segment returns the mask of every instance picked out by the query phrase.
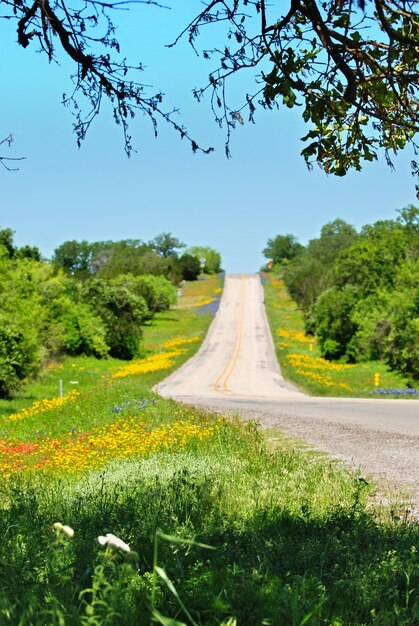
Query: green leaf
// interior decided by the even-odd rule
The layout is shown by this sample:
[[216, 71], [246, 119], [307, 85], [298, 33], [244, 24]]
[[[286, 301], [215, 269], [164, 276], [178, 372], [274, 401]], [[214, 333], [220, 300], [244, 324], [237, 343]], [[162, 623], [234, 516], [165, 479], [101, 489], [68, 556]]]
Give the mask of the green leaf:
[[187, 539], [172, 535], [168, 535], [157, 529], [156, 533], [159, 538], [163, 539], [172, 543], [177, 543], [185, 545], [189, 545], [203, 548], [211, 550], [216, 550], [216, 548], [212, 546], [198, 542], [192, 539]]
[[163, 626], [186, 626], [186, 624], [175, 619], [164, 616], [158, 611], [154, 609], [152, 614], [153, 620], [159, 623]]
[[180, 597], [173, 583], [166, 573], [164, 569], [156, 565], [154, 568], [154, 570], [163, 581], [169, 590], [174, 596], [190, 621], [194, 626], [198, 626], [196, 622], [193, 619]]

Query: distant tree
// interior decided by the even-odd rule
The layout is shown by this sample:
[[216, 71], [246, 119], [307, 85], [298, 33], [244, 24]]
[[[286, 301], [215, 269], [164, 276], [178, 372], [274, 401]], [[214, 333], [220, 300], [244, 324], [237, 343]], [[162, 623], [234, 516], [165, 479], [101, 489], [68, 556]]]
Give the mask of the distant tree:
[[148, 246], [158, 254], [164, 257], [177, 256], [179, 250], [187, 246], [178, 239], [169, 233], [163, 232], [148, 243]]
[[380, 288], [394, 288], [394, 281], [396, 273], [396, 269], [405, 258], [409, 248], [406, 231], [401, 224], [393, 220], [383, 220], [371, 225], [364, 226], [361, 232], [361, 236], [350, 246], [343, 251], [335, 265], [336, 284], [341, 287], [347, 284], [359, 286], [365, 296], [376, 291]]
[[182, 279], [189, 281], [193, 281], [197, 279], [200, 273], [201, 269], [201, 265], [199, 259], [195, 256], [189, 253], [185, 253], [178, 259], [178, 263]]
[[93, 254], [91, 265], [95, 265], [99, 259], [103, 259], [103, 263], [96, 273], [97, 276], [103, 278], [112, 278], [122, 274], [126, 274], [130, 273], [136, 275], [144, 273], [142, 261], [142, 256], [150, 251], [149, 247], [139, 240], [131, 239], [115, 242], [107, 242], [102, 248], [101, 244], [95, 244], [96, 248]]
[[15, 256], [16, 250], [14, 243], [14, 232], [11, 228], [0, 229], [0, 246], [3, 246], [7, 253], [10, 259]]
[[16, 253], [19, 258], [26, 258], [31, 259], [36, 261], [40, 261], [41, 259], [41, 253], [38, 247], [34, 246], [25, 245], [17, 250], [17, 253]]
[[286, 267], [284, 273], [284, 280], [292, 296], [306, 313], [313, 304], [321, 293], [335, 284], [335, 265], [341, 254], [357, 240], [358, 235], [353, 226], [340, 219], [336, 219], [322, 227], [320, 237], [309, 241], [307, 247], [298, 256], [294, 257]]
[[80, 277], [83, 276], [88, 276], [90, 272], [90, 265], [93, 254], [93, 246], [85, 240], [80, 242], [73, 240], [65, 242], [55, 249], [52, 259], [53, 265], [58, 269], [62, 269], [71, 275]]
[[209, 247], [194, 246], [194, 247], [189, 248], [186, 252], [196, 257], [200, 261], [204, 258], [204, 272], [208, 274], [213, 274], [217, 273], [221, 271], [221, 255], [215, 250]]
[[273, 265], [278, 264], [285, 260], [289, 260], [293, 258], [303, 251], [304, 247], [299, 243], [294, 235], [290, 234], [278, 235], [273, 239], [269, 239], [266, 248], [262, 251], [265, 257], [272, 260]]

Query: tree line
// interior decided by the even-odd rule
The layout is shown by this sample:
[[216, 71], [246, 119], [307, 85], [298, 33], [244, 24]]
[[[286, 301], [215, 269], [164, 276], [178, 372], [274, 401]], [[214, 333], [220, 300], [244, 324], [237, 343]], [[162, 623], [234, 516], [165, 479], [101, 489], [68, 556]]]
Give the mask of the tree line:
[[319, 238], [310, 240], [307, 246], [302, 246], [293, 234], [280, 235], [269, 240], [263, 254], [272, 261], [272, 268], [279, 270], [290, 293], [304, 314], [306, 331], [316, 336], [322, 354], [326, 359], [353, 362], [380, 359], [415, 379], [419, 378], [419, 209], [411, 205], [398, 211], [398, 218], [391, 220], [381, 220], [363, 227], [360, 232], [340, 218], [323, 226]]
[[142, 326], [158, 312], [167, 309], [176, 302], [178, 287], [182, 280], [196, 280], [202, 271], [209, 274], [220, 272], [222, 259], [217, 251], [207, 247], [193, 247], [181, 253], [185, 245], [169, 233], [163, 233], [147, 243], [138, 240], [108, 241], [104, 242], [68, 241], [57, 247], [50, 261], [43, 259], [38, 248], [29, 246], [17, 247], [14, 242], [14, 233], [10, 228], [0, 229], [0, 397], [9, 397], [19, 389], [26, 378], [35, 375], [47, 363], [67, 355], [84, 355], [102, 358], [109, 356], [122, 359], [131, 359], [141, 354]]

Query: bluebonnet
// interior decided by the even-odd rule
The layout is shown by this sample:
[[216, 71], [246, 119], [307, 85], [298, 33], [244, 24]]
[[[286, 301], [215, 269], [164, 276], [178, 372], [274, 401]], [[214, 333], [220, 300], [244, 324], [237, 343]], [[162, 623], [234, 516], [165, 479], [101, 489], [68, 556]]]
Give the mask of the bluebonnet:
[[370, 395], [390, 396], [394, 396], [398, 398], [409, 397], [419, 397], [419, 390], [414, 388], [396, 389], [398, 388], [387, 388], [385, 389], [378, 389], [370, 393]]

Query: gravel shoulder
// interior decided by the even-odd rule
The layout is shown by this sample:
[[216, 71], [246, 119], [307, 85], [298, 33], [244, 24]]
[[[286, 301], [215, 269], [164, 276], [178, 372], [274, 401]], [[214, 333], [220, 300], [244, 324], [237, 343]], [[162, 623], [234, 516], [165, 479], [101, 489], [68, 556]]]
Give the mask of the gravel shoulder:
[[410, 400], [315, 398], [305, 395], [284, 380], [279, 369], [263, 303], [263, 293], [258, 275], [227, 276], [219, 309], [206, 338], [197, 354], [179, 369], [157, 386], [158, 393], [192, 405], [202, 405], [221, 412], [235, 412], [244, 420], [253, 419], [264, 429], [277, 429], [341, 460], [364, 475], [374, 476], [383, 486], [396, 487], [405, 501], [419, 508], [419, 403]]

